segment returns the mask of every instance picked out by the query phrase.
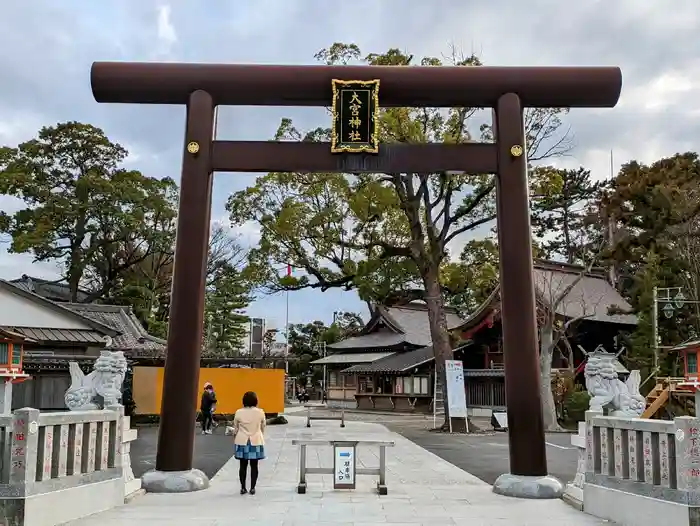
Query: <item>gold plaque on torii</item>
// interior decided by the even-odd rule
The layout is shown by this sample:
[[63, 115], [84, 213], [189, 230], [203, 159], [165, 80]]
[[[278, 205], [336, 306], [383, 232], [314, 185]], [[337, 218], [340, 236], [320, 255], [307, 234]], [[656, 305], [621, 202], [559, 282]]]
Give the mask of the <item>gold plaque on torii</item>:
[[336, 153], [370, 153], [377, 154], [379, 150], [379, 137], [377, 132], [379, 117], [379, 79], [366, 81], [344, 80], [332, 79], [332, 86], [333, 97], [332, 102], [332, 119], [331, 152]]

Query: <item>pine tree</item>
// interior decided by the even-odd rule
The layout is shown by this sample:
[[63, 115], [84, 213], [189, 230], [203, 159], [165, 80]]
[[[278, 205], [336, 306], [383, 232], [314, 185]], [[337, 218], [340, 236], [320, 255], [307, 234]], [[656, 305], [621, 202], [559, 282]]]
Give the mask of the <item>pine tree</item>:
[[205, 307], [204, 351], [206, 355], [221, 357], [235, 355], [243, 348], [244, 340], [247, 330], [246, 326], [249, 319], [244, 313], [244, 309], [249, 305], [251, 300], [249, 288], [238, 270], [229, 265], [224, 265], [217, 269], [206, 294]]
[[586, 253], [591, 240], [590, 224], [586, 221], [599, 190], [600, 184], [592, 181], [590, 171], [580, 168], [574, 170], [558, 169], [551, 167], [541, 167], [533, 170], [532, 192], [532, 220], [533, 232], [539, 240], [543, 257], [550, 259], [562, 259], [568, 263], [586, 263]]

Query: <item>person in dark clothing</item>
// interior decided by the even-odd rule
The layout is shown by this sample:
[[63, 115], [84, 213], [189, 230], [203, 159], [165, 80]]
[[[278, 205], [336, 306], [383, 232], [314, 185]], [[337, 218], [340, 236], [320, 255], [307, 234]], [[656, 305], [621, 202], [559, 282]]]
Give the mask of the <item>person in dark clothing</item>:
[[207, 381], [204, 386], [204, 390], [202, 394], [200, 406], [200, 411], [202, 415], [202, 434], [213, 434], [211, 429], [213, 421], [213, 415], [212, 417], [213, 408], [216, 403], [216, 397], [212, 385]]

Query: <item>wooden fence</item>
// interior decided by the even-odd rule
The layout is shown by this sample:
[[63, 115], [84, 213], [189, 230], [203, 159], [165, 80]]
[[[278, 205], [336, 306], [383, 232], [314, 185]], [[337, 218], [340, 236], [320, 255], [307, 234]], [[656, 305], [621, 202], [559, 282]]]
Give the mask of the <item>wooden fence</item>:
[[503, 369], [464, 369], [467, 407], [480, 408], [505, 409], [506, 404], [505, 393], [505, 378]]

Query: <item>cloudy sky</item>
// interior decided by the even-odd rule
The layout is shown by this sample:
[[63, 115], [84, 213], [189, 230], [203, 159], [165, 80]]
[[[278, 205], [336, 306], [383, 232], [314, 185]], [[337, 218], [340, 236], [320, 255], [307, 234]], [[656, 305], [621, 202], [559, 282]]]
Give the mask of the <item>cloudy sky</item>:
[[[90, 63], [102, 60], [290, 64], [312, 64], [314, 53], [334, 42], [355, 42], [365, 54], [397, 47], [421, 57], [447, 54], [452, 44], [466, 53], [476, 52], [487, 65], [617, 65], [623, 68], [624, 84], [620, 103], [614, 110], [576, 110], [566, 119], [574, 134], [576, 147], [571, 156], [558, 162], [568, 166], [584, 165], [600, 178], [609, 175], [611, 149], [615, 167], [631, 158], [648, 161], [680, 151], [697, 149], [700, 136], [700, 11], [693, 0], [632, 0], [564, 2], [560, 0], [354, 0], [348, 3], [319, 0], [195, 0], [102, 2], [31, 0], [4, 3], [0, 28], [0, 145], [15, 145], [34, 136], [41, 126], [74, 119], [104, 128], [110, 138], [123, 144], [131, 152], [130, 164], [149, 175], [178, 177], [184, 128], [184, 109], [176, 107], [100, 105], [92, 99], [89, 83]], [[281, 117], [292, 117], [301, 128], [329, 124], [321, 108], [226, 108], [220, 112], [219, 139], [267, 140], [273, 135]], [[329, 322], [334, 310], [365, 310], [354, 293], [306, 291], [290, 294], [290, 323], [319, 319]], [[8, 279], [24, 274], [55, 278], [55, 268], [31, 264], [31, 256], [9, 255], [0, 246], [0, 277]], [[219, 174], [216, 179], [213, 217], [225, 221], [224, 203], [229, 194], [255, 182], [252, 174]], [[270, 297], [256, 302], [249, 311], [284, 327], [285, 297]], [[255, 228], [233, 226], [246, 244], [256, 243]], [[0, 209], [15, 210], [17, 203], [0, 195]]]

